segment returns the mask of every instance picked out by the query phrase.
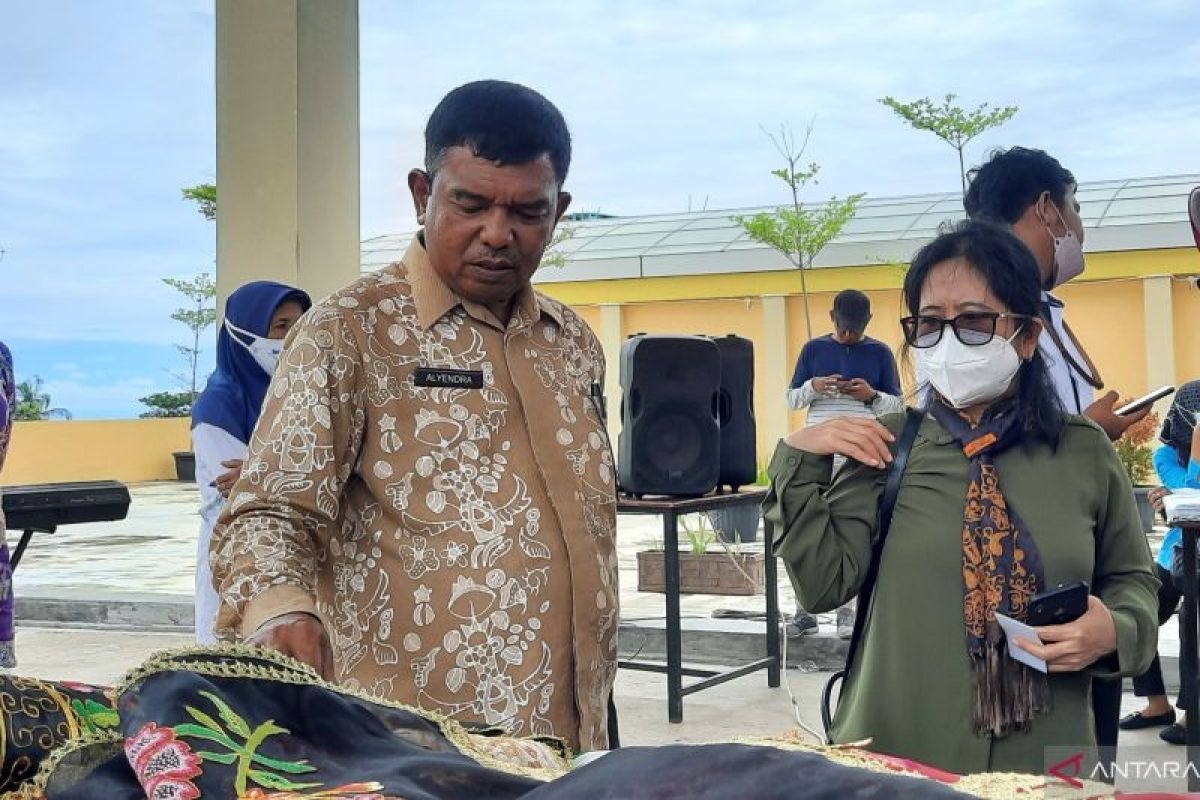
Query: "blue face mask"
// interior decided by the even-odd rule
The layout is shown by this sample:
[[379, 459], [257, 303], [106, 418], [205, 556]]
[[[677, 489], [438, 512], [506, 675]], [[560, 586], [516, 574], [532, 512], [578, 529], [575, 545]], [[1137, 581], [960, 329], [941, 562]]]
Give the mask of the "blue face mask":
[[267, 375], [272, 377], [276, 368], [283, 346], [283, 341], [259, 336], [239, 328], [226, 319], [225, 326], [233, 340], [246, 349]]

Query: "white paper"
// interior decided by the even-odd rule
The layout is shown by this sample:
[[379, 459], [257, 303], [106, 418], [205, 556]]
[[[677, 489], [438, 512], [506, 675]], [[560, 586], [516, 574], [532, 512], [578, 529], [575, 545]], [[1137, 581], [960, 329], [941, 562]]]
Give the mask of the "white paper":
[[1200, 520], [1200, 490], [1194, 489], [1175, 489], [1163, 498], [1165, 515], [1169, 521], [1193, 521]]
[[1038, 644], [1043, 644], [1033, 628], [1025, 624], [1001, 614], [995, 613], [996, 619], [1006, 636], [1010, 655], [1016, 660], [1026, 664], [1043, 673], [1047, 673], [1047, 666], [1045, 661], [1034, 656], [1016, 645], [1015, 640], [1018, 638]]

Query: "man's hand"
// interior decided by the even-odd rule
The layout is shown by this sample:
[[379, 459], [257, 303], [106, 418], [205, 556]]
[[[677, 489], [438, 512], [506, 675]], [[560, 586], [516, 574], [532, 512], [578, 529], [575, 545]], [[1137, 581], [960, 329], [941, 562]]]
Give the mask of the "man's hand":
[[853, 417], [843, 417], [800, 429], [785, 438], [785, 443], [794, 448], [817, 455], [843, 455], [868, 465], [882, 469], [893, 460], [888, 445], [896, 439], [887, 428], [873, 419]]
[[233, 486], [240, 477], [242, 467], [244, 462], [240, 459], [221, 461], [221, 465], [229, 470], [220, 475], [214, 480], [213, 485], [218, 491], [222, 497], [228, 498], [231, 490]]
[[856, 378], [842, 384], [841, 391], [856, 400], [866, 403], [873, 402], [878, 396], [878, 392], [865, 380], [860, 378]]
[[812, 386], [814, 391], [820, 394], [831, 394], [835, 392], [838, 384], [841, 380], [841, 376], [837, 374], [812, 379]]
[[272, 619], [263, 624], [254, 634], [247, 638], [246, 643], [273, 649], [309, 665], [316, 669], [323, 679], [332, 682], [335, 678], [334, 661], [330, 641], [320, 621], [311, 614], [303, 612], [292, 612]]
[[1111, 613], [1097, 596], [1089, 595], [1087, 611], [1080, 618], [1070, 623], [1034, 628], [1043, 644], [1039, 645], [1022, 639], [1017, 639], [1017, 645], [1036, 657], [1045, 661], [1050, 672], [1073, 672], [1083, 670], [1101, 658], [1114, 652], [1117, 647], [1115, 624]]
[[1102, 428], [1112, 441], [1118, 440], [1128, 428], [1146, 417], [1152, 410], [1152, 406], [1147, 406], [1140, 410], [1126, 415], [1116, 415], [1114, 411], [1119, 395], [1114, 391], [1110, 391], [1086, 409], [1083, 414], [1096, 423]]

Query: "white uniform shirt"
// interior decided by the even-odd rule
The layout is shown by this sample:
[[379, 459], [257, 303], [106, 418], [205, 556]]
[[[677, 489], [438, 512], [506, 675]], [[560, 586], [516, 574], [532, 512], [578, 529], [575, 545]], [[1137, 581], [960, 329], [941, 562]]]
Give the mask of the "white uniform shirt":
[[195, 455], [196, 477], [201, 496], [201, 516], [202, 522], [197, 552], [195, 594], [195, 633], [198, 644], [212, 644], [216, 642], [214, 627], [219, 604], [218, 596], [214, 588], [209, 560], [209, 551], [213, 529], [227, 501], [212, 484], [216, 478], [227, 471], [221, 462], [234, 459], [245, 460], [247, 445], [225, 430], [207, 423], [201, 423], [192, 430], [193, 450]]
[[[1081, 414], [1094, 401], [1094, 388], [1070, 364], [1060, 351], [1058, 345], [1049, 332], [1044, 330], [1039, 339], [1039, 347], [1046, 362], [1050, 377], [1064, 407], [1068, 413]], [[1052, 323], [1059, 339], [1075, 362], [1086, 367], [1087, 361], [1065, 328], [1063, 320], [1064, 304], [1048, 292], [1043, 292], [1043, 300], [1048, 306]]]

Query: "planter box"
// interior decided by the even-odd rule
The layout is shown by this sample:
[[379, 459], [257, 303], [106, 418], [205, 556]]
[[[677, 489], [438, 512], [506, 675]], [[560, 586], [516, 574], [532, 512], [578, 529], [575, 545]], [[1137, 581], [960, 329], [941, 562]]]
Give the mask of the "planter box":
[[729, 543], [747, 543], [756, 541], [758, 537], [758, 528], [761, 517], [761, 508], [757, 505], [744, 505], [735, 507], [716, 509], [704, 513], [721, 541]]
[[1134, 494], [1144, 533], [1149, 532], [1153, 529], [1155, 522], [1155, 512], [1151, 503], [1148, 497], [1149, 492], [1155, 487], [1149, 486], [1134, 486]]
[[[680, 594], [745, 595], [763, 594], [765, 565], [763, 553], [728, 553], [723, 550], [702, 555], [680, 552]], [[666, 592], [664, 556], [663, 551], [642, 551], [637, 553], [638, 571], [638, 592]]]
[[188, 451], [178, 451], [173, 453], [176, 469], [177, 479], [181, 481], [191, 482], [195, 482], [195, 457], [194, 452]]

